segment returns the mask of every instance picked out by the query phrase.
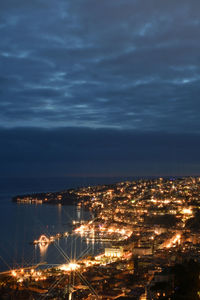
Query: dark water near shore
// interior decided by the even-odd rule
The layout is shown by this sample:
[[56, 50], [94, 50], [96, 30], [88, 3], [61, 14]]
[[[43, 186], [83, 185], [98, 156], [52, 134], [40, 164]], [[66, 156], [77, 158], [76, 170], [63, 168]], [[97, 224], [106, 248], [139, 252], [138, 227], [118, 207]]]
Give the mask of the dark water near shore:
[[[78, 210], [76, 206], [40, 205], [26, 205], [11, 203], [11, 197], [18, 194], [22, 194], [34, 192], [57, 191], [73, 187], [84, 186], [107, 183], [113, 183], [121, 180], [121, 178], [59, 178], [37, 179], [17, 179], [1, 179], [0, 182], [0, 271], [25, 265], [36, 264], [40, 262], [46, 262], [49, 264], [59, 264], [67, 262], [65, 256], [72, 258], [73, 257], [79, 258], [83, 253], [94, 254], [102, 251], [106, 245], [99, 242], [91, 243], [87, 244], [84, 238], [70, 236], [60, 239], [57, 244], [50, 244], [46, 249], [40, 250], [39, 246], [35, 246], [30, 244], [33, 240], [38, 239], [41, 234], [53, 235], [57, 233], [68, 232], [71, 228], [71, 224], [72, 220], [89, 219], [91, 216], [88, 211]], [[63, 250], [65, 255], [62, 254]]]

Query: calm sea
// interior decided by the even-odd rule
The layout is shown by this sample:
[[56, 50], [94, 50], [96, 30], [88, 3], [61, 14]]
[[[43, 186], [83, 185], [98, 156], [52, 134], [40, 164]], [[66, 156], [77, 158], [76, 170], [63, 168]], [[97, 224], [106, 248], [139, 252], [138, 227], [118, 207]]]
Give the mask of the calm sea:
[[80, 210], [75, 206], [41, 205], [29, 205], [12, 203], [11, 198], [15, 195], [36, 192], [57, 191], [69, 188], [107, 183], [112, 183], [120, 180], [109, 178], [69, 178], [23, 179], [1, 179], [0, 182], [0, 271], [44, 262], [50, 265], [65, 263], [68, 258], [78, 258], [88, 254], [95, 254], [102, 251], [106, 245], [97, 242], [88, 244], [84, 238], [74, 237], [69, 236], [61, 239], [55, 244], [51, 244], [45, 249], [40, 250], [39, 246], [32, 245], [31, 242], [39, 238], [41, 234], [52, 235], [70, 231], [72, 220], [89, 219], [91, 216], [88, 211]]

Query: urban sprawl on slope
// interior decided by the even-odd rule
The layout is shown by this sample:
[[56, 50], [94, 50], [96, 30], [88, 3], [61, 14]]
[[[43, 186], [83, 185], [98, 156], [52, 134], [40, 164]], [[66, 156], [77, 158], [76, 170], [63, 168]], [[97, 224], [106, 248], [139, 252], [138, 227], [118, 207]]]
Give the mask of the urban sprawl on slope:
[[[150, 299], [174, 299], [193, 300], [200, 299], [200, 261], [199, 257], [200, 251], [200, 177], [185, 177], [183, 178], [162, 178], [122, 182], [110, 185], [86, 187], [53, 193], [46, 193], [18, 196], [12, 199], [19, 203], [46, 203], [62, 205], [76, 203], [76, 205], [90, 209], [94, 215], [94, 219], [77, 223], [72, 234], [82, 236], [89, 240], [101, 239], [112, 243], [111, 248], [105, 248], [105, 252], [93, 257], [83, 257], [80, 261], [70, 262], [57, 268], [42, 270], [33, 269], [21, 270], [14, 270], [1, 275], [1, 292], [17, 294], [18, 299], [24, 299], [24, 294], [32, 295], [33, 299], [39, 297], [47, 299], [131, 299], [139, 300]], [[56, 281], [55, 288], [51, 288]]]

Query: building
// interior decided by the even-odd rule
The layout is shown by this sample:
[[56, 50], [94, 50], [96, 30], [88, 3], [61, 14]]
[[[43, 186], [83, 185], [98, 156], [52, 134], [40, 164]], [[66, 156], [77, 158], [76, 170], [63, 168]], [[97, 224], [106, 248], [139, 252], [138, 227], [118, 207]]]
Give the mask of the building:
[[105, 256], [108, 257], [122, 257], [123, 255], [123, 248], [121, 247], [119, 248], [105, 248]]

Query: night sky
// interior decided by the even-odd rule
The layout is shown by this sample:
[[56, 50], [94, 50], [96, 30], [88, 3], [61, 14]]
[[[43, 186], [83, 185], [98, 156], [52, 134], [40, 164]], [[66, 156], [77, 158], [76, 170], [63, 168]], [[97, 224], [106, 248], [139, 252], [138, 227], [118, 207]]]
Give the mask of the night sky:
[[196, 175], [200, 174], [200, 0], [38, 0], [31, 1], [23, 0], [0, 0], [0, 170], [0, 177], [69, 176], [125, 176]]

